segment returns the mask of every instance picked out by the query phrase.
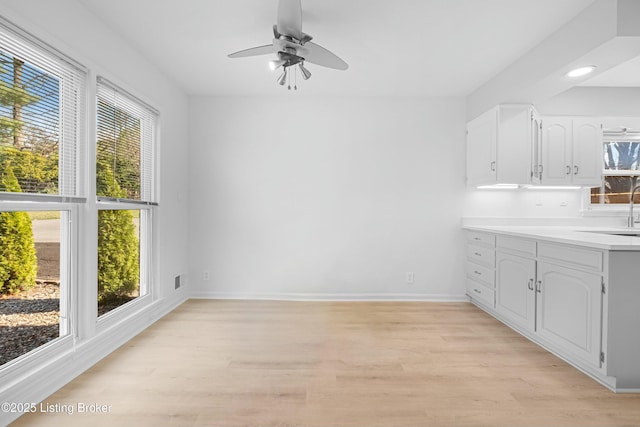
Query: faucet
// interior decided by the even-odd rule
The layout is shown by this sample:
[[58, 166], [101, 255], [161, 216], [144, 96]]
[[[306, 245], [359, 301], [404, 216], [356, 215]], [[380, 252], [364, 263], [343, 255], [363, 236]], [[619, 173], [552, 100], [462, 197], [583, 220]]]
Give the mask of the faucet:
[[636, 190], [640, 189], [640, 185], [636, 185], [632, 190], [631, 193], [629, 206], [628, 227], [633, 229], [635, 221], [633, 212], [634, 206], [634, 198], [636, 191]]

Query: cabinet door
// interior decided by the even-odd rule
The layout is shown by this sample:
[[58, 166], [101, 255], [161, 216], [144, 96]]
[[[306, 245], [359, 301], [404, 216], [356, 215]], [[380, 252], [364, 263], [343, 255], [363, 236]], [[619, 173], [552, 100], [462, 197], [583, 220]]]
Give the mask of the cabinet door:
[[542, 140], [541, 159], [542, 169], [540, 183], [547, 185], [562, 184], [566, 185], [571, 183], [573, 171], [572, 150], [572, 119], [563, 117], [544, 117], [542, 124]]
[[524, 329], [533, 331], [535, 327], [535, 292], [534, 288], [535, 260], [509, 254], [498, 252], [496, 256], [496, 311], [514, 324]]
[[532, 184], [541, 184], [541, 173], [543, 168], [541, 156], [542, 148], [542, 126], [541, 121], [536, 112], [532, 110], [531, 121], [531, 131], [532, 159], [531, 172], [532, 170], [531, 181]]
[[600, 365], [602, 307], [601, 276], [543, 262], [538, 262], [538, 270], [537, 333], [568, 353], [572, 357], [576, 357], [596, 367]]
[[497, 166], [496, 161], [497, 131], [498, 109], [492, 109], [467, 124], [467, 184], [471, 185], [492, 184], [496, 182], [496, 175]]
[[600, 186], [602, 182], [603, 166], [603, 134], [602, 127], [599, 121], [587, 118], [578, 118], [573, 120], [573, 183], [577, 185]]

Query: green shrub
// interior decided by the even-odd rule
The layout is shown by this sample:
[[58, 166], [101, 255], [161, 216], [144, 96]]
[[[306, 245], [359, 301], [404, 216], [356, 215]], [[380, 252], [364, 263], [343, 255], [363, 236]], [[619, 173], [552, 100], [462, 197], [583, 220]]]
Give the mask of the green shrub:
[[10, 163], [22, 192], [35, 193], [56, 194], [58, 191], [58, 168], [59, 156], [57, 152], [50, 153], [33, 151], [25, 149], [20, 151], [14, 147], [4, 146], [0, 146], [0, 164]]
[[[31, 220], [27, 212], [0, 212], [0, 294], [11, 294], [34, 287], [37, 272], [37, 261]], [[0, 175], [0, 191], [9, 192], [20, 192], [21, 190], [10, 163], [4, 161]]]
[[[125, 210], [100, 210], [98, 218], [98, 299], [99, 303], [103, 303], [120, 300], [128, 296], [138, 288], [139, 282], [139, 240], [136, 233], [132, 212]], [[97, 177], [98, 195], [118, 198], [126, 196], [126, 192], [122, 190], [114, 179], [112, 169], [106, 163], [98, 162], [97, 167]]]

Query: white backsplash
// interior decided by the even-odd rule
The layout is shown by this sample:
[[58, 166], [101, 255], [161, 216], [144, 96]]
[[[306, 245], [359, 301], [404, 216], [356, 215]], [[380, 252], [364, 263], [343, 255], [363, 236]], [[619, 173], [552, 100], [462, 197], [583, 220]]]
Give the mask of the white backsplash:
[[626, 220], [624, 213], [613, 213], [609, 215], [586, 215], [582, 214], [583, 190], [546, 190], [522, 189], [504, 190], [482, 190], [468, 189], [462, 223], [466, 225], [544, 225], [559, 226], [570, 225], [593, 226], [626, 226]]

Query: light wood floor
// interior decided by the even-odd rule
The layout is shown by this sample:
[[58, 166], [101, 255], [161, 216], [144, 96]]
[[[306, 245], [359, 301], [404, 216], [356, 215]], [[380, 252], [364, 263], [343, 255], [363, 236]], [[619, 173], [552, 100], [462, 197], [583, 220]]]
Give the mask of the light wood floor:
[[14, 425], [57, 426], [371, 426], [636, 426], [640, 425], [640, 395], [616, 395], [468, 303], [332, 303], [220, 301], [190, 300], [45, 401], [48, 405], [98, 402], [112, 407], [109, 415], [72, 415], [30, 414], [19, 419]]

